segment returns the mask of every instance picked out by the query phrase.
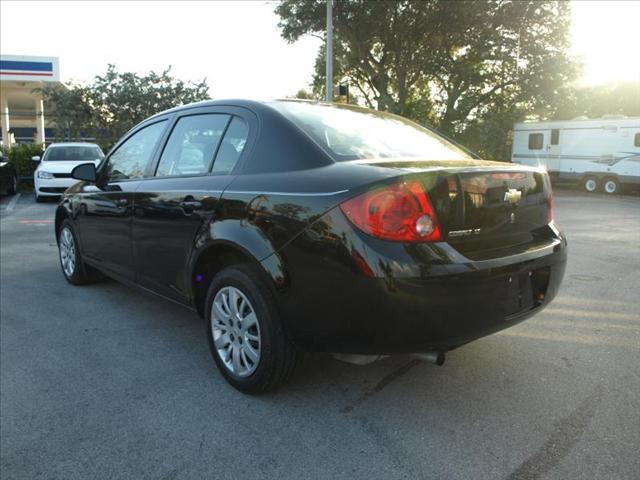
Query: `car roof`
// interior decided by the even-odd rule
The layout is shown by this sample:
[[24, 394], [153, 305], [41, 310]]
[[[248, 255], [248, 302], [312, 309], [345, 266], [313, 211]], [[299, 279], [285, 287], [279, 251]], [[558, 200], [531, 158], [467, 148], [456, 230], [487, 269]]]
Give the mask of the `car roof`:
[[[254, 140], [256, 145], [262, 145], [262, 154], [260, 163], [247, 161], [243, 168], [244, 173], [261, 173], [264, 166], [269, 165], [272, 171], [288, 171], [302, 168], [299, 163], [292, 163], [297, 158], [304, 158], [308, 169], [326, 165], [335, 162], [326, 152], [309, 137], [301, 131], [273, 106], [274, 103], [291, 102], [297, 102], [302, 100], [294, 99], [253, 100], [247, 99], [221, 99], [196, 102], [165, 110], [147, 118], [134, 126], [117, 141], [107, 155], [113, 152], [135, 132], [152, 124], [166, 119], [171, 115], [209, 107], [219, 107], [244, 108], [264, 120], [260, 128], [256, 129], [257, 136]], [[281, 142], [282, 135], [290, 135], [293, 131], [297, 136], [289, 142]]]
[[269, 104], [285, 102], [290, 102], [307, 103], [335, 107], [339, 108], [343, 105], [308, 100], [291, 98], [262, 100], [242, 99], [232, 99], [207, 100], [179, 106], [160, 112], [145, 120], [146, 121], [161, 116], [174, 113], [193, 108], [207, 107], [224, 106], [243, 107], [252, 110], [259, 110], [263, 108], [269, 108]]

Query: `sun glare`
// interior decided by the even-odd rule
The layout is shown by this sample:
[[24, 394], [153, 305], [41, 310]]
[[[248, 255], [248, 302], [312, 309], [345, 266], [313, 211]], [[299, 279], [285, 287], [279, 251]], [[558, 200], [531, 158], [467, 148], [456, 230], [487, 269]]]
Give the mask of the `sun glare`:
[[592, 1], [581, 0], [572, 2], [572, 52], [584, 61], [584, 75], [581, 82], [586, 85], [597, 85], [611, 82], [628, 81], [640, 81], [640, 11], [640, 1]]

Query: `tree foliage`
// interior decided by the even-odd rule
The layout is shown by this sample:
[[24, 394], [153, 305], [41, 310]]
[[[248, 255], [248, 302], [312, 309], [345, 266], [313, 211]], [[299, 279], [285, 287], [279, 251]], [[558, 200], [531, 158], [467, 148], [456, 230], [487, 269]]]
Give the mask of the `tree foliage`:
[[38, 90], [43, 94], [46, 105], [46, 111], [51, 112], [49, 115], [55, 124], [57, 137], [67, 139], [78, 138], [82, 136], [94, 136], [96, 128], [96, 116], [90, 87], [69, 83], [65, 85], [55, 84], [49, 84]]
[[81, 135], [95, 137], [102, 143], [109, 145], [116, 141], [119, 137], [142, 120], [154, 114], [173, 107], [209, 98], [208, 87], [205, 80], [196, 83], [179, 80], [170, 75], [170, 67], [158, 74], [152, 71], [144, 75], [131, 72], [119, 72], [114, 65], [109, 65], [104, 75], [98, 75], [90, 85], [71, 84], [45, 87], [41, 90], [52, 111], [58, 138], [77, 138]]
[[110, 139], [114, 141], [136, 124], [150, 116], [173, 107], [198, 101], [209, 99], [208, 88], [205, 80], [195, 83], [183, 81], [170, 76], [170, 67], [160, 73], [152, 71], [145, 75], [129, 72], [119, 73], [115, 66], [110, 64], [105, 74], [101, 76], [96, 76], [94, 82], [91, 86], [91, 99], [95, 110], [98, 127], [109, 135]]
[[306, 100], [319, 100], [318, 96], [312, 92], [307, 91], [309, 90], [303, 89], [299, 89], [297, 93], [293, 96], [291, 98], [301, 99]]
[[619, 114], [629, 116], [640, 116], [640, 81], [635, 82], [625, 82], [606, 85], [568, 89], [560, 100], [556, 116], [561, 119], [566, 118], [573, 118], [579, 116], [586, 116], [590, 118], [598, 118], [608, 114]]
[[[568, 55], [569, 6], [567, 2], [494, 0], [484, 1], [393, 1], [335, 0], [333, 9], [334, 35], [334, 83], [346, 79], [368, 106], [398, 113], [424, 123], [430, 123], [459, 139], [470, 126], [478, 125], [498, 112], [508, 119], [526, 112], [530, 115], [547, 115], [553, 113], [563, 89], [575, 76], [578, 67]], [[292, 43], [305, 34], [324, 35], [326, 17], [326, 2], [314, 0], [285, 0], [276, 6], [282, 37]], [[320, 50], [313, 82], [314, 91], [322, 90], [324, 82], [324, 51]], [[504, 132], [499, 139], [504, 143]]]

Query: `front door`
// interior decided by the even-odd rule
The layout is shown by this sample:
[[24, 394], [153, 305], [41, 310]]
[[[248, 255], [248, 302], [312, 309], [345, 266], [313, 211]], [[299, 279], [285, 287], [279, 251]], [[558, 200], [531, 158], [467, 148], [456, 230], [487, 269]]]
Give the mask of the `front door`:
[[82, 187], [82, 192], [74, 198], [73, 207], [79, 234], [82, 252], [87, 261], [108, 273], [124, 279], [134, 280], [132, 256], [131, 227], [134, 192], [140, 185], [140, 181], [152, 159], [167, 124], [166, 120], [147, 125], [139, 129], [122, 142], [100, 167], [96, 185], [87, 184]]
[[219, 197], [233, 178], [231, 173], [244, 147], [248, 130], [245, 122], [235, 116], [222, 112], [205, 112], [191, 113], [177, 118], [158, 163], [154, 176], [143, 180], [135, 194], [133, 227], [134, 253], [138, 283], [158, 293], [182, 302], [188, 302], [191, 281], [188, 270], [190, 256], [200, 239], [209, 234], [208, 230], [217, 213]]

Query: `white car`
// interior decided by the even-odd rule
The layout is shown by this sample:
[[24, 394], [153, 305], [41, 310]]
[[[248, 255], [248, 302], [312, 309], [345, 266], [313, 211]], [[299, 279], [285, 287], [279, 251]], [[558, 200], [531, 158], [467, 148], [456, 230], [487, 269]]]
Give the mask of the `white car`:
[[31, 159], [40, 163], [34, 173], [34, 185], [36, 203], [42, 201], [44, 197], [56, 197], [62, 195], [67, 188], [78, 181], [71, 177], [72, 169], [80, 164], [92, 162], [97, 166], [105, 155], [97, 144], [75, 142], [73, 143], [59, 143], [51, 144], [46, 150], [42, 158], [35, 156]]

